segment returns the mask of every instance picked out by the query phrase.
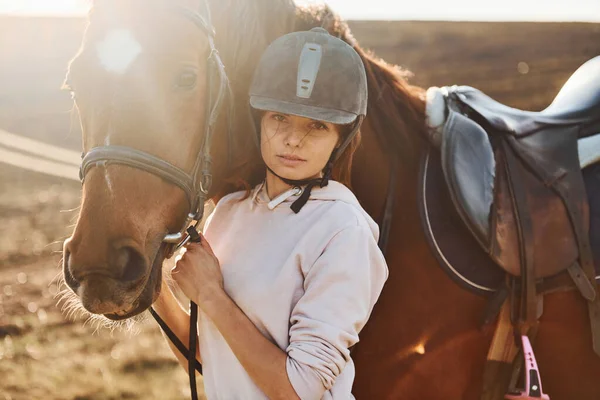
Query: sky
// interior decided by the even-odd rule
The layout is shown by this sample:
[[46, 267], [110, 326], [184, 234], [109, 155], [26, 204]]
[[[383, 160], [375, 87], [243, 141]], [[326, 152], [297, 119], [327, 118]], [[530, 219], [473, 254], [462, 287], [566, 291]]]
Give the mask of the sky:
[[[319, 3], [326, 2], [345, 19], [394, 20], [461, 20], [496, 21], [573, 21], [600, 22], [600, 0], [503, 0], [499, 1], [479, 0], [294, 0], [299, 4]], [[0, 0], [0, 14], [37, 15], [83, 15], [87, 10], [90, 0]]]

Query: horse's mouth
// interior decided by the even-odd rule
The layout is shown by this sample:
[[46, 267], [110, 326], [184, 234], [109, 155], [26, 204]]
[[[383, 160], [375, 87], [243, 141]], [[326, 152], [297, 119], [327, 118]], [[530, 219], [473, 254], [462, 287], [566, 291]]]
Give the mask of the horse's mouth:
[[106, 314], [102, 314], [107, 318], [114, 321], [119, 321], [128, 319], [134, 317], [144, 311], [149, 307], [142, 304], [138, 304], [137, 306], [129, 310], [124, 310], [113, 313]]
[[169, 246], [167, 243], [162, 243], [157, 252], [153, 262], [149, 278], [139, 297], [133, 302], [132, 307], [111, 313], [103, 314], [106, 318], [115, 321], [122, 321], [134, 317], [148, 309], [156, 299], [160, 292], [162, 265], [165, 257], [166, 251]]

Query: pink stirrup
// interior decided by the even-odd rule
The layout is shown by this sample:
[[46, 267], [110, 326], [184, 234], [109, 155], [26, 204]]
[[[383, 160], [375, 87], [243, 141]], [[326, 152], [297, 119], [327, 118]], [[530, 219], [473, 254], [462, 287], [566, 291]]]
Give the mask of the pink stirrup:
[[549, 396], [543, 393], [540, 375], [532, 347], [528, 338], [526, 335], [522, 335], [521, 337], [525, 368], [524, 372], [525, 376], [525, 389], [517, 393], [510, 393], [505, 395], [505, 400], [550, 400]]

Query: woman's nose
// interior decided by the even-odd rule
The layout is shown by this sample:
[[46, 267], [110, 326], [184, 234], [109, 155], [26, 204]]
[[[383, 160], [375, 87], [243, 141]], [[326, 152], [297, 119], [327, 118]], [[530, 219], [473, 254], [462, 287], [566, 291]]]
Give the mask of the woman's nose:
[[285, 138], [285, 144], [289, 146], [296, 147], [300, 146], [306, 134], [303, 130], [297, 127], [292, 127], [287, 134]]

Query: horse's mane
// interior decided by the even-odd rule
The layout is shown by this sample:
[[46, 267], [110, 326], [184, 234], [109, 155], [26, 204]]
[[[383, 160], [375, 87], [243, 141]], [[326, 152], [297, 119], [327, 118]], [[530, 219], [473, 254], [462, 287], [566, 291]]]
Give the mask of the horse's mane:
[[298, 7], [290, 0], [258, 0], [252, 1], [223, 0], [210, 4], [221, 13], [220, 18], [227, 20], [227, 28], [222, 30], [217, 27], [217, 42], [231, 78], [237, 100], [236, 109], [247, 106], [247, 95], [253, 72], [262, 52], [272, 40], [288, 32], [308, 30], [319, 25], [353, 46], [362, 58], [367, 71], [369, 90], [369, 97], [367, 119], [383, 149], [389, 151], [389, 156], [399, 161], [406, 167], [415, 166], [420, 144], [425, 139], [425, 114], [424, 89], [409, 84], [407, 80], [412, 74], [408, 71], [389, 64], [372, 53], [362, 49], [352, 34], [347, 24], [326, 5], [314, 5], [306, 7]]

